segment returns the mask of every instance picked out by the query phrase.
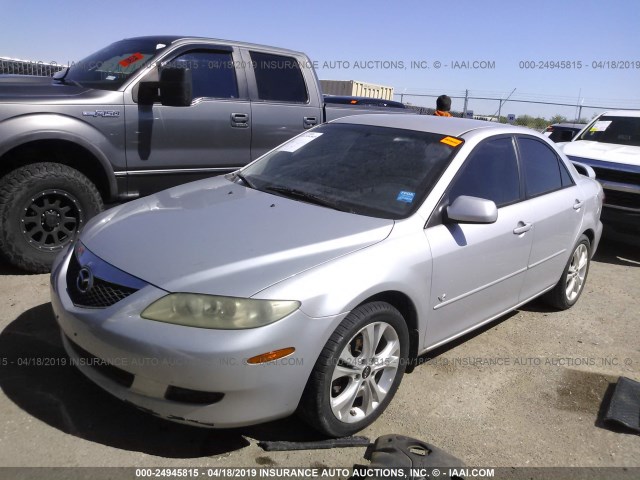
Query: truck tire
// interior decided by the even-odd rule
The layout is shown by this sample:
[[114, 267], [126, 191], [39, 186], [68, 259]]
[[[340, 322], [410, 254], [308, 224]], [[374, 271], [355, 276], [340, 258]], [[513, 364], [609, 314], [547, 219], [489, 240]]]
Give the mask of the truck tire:
[[52, 263], [59, 252], [76, 238], [78, 233], [87, 221], [103, 209], [103, 203], [97, 188], [88, 178], [78, 171], [65, 165], [54, 163], [35, 163], [15, 169], [0, 180], [0, 251], [9, 263], [32, 273], [45, 273], [49, 271]]

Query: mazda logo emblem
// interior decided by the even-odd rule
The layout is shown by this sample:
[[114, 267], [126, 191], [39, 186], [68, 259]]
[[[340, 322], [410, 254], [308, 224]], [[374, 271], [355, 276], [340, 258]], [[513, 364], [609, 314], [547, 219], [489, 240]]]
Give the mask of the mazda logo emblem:
[[81, 293], [85, 294], [89, 292], [93, 286], [94, 280], [93, 274], [89, 268], [83, 267], [79, 272], [77, 276], [76, 283], [77, 288]]

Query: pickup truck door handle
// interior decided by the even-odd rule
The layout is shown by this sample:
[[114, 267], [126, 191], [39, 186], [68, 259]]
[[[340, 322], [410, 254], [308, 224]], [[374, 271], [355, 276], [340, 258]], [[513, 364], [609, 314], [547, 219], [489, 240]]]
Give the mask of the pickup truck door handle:
[[580, 201], [579, 199], [576, 199], [574, 204], [573, 207], [574, 210], [578, 210], [584, 205], [584, 201]]
[[303, 117], [303, 125], [305, 129], [307, 129], [317, 125], [318, 121], [317, 122], [317, 117]]
[[249, 128], [249, 114], [245, 113], [231, 113], [231, 126], [238, 128]]
[[517, 226], [513, 231], [514, 234], [519, 235], [529, 231], [532, 227], [532, 223], [527, 223], [520, 221]]

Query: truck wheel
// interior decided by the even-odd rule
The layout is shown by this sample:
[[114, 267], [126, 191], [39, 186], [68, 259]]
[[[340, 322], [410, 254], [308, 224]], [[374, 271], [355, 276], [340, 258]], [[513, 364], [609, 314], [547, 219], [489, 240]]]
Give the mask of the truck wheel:
[[74, 240], [86, 221], [103, 209], [102, 199], [94, 184], [80, 172], [65, 165], [53, 163], [34, 163], [14, 170], [0, 180], [0, 250], [9, 263], [32, 273], [44, 273], [48, 272], [55, 257], [63, 248]]
[[385, 409], [393, 397], [400, 383], [407, 365], [409, 338], [407, 325], [399, 311], [386, 302], [371, 302], [354, 309], [342, 322], [327, 342], [316, 363], [304, 391], [298, 410], [299, 415], [308, 423], [319, 431], [329, 436], [338, 437], [351, 435], [373, 423]]

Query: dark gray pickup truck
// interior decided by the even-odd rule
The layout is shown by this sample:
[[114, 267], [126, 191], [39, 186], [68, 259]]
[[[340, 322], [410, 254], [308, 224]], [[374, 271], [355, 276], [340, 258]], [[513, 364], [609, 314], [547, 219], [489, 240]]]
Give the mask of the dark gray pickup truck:
[[302, 53], [270, 47], [211, 39], [168, 36], [153, 36], [126, 39], [115, 43], [57, 73], [54, 77], [0, 76], [0, 251], [9, 263], [32, 272], [46, 272], [59, 251], [74, 239], [80, 228], [107, 203], [121, 202], [192, 180], [235, 170], [288, 139], [319, 123], [340, 117], [372, 111], [348, 105], [325, 106], [317, 78], [309, 58]]

